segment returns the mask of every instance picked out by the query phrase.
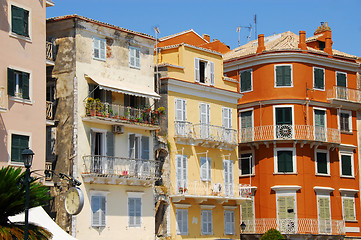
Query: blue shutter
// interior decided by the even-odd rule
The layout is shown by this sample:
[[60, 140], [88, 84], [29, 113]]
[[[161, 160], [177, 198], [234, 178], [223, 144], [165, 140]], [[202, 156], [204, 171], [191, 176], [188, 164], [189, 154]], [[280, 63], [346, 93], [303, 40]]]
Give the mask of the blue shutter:
[[106, 134], [107, 140], [107, 156], [114, 156], [114, 134], [111, 132], [107, 132], [107, 136]]
[[141, 159], [144, 159], [149, 160], [149, 137], [147, 136], [142, 136], [141, 140], [142, 148], [142, 155]]

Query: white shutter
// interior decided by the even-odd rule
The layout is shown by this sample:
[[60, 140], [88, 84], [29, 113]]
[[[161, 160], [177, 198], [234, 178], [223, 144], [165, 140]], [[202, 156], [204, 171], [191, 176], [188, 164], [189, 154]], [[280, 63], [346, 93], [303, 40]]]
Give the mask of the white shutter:
[[222, 108], [222, 117], [223, 121], [222, 119], [223, 127], [225, 127], [227, 129], [231, 129], [232, 127], [232, 122], [231, 113], [232, 113], [230, 108], [224, 108], [226, 107]]
[[100, 208], [100, 200], [99, 196], [92, 196], [91, 199], [92, 217], [92, 226], [99, 226], [100, 224], [100, 212], [98, 211]]
[[135, 134], [129, 134], [129, 145], [128, 150], [129, 154], [129, 158], [133, 158], [134, 160], [135, 156]]
[[182, 179], [183, 183], [183, 187], [187, 187], [187, 158], [186, 156], [182, 156], [183, 162], [182, 160], [183, 164], [183, 177]]
[[187, 120], [186, 109], [187, 109], [186, 106], [186, 100], [182, 100], [183, 106], [183, 110], [182, 108], [183, 114], [183, 121], [186, 121]]
[[100, 55], [99, 53], [99, 58], [105, 60], [106, 58], [106, 42], [103, 38], [102, 40], [99, 40], [99, 46], [100, 44], [99, 48], [100, 50], [99, 49]]
[[141, 198], [135, 198], [135, 225], [137, 226], [141, 226], [141, 207], [142, 205]]
[[214, 86], [215, 82], [214, 66], [214, 63], [212, 62], [210, 62], [210, 85]]
[[208, 210], [208, 232], [211, 236], [213, 233], [213, 221], [212, 221], [213, 219], [212, 214], [212, 210]]
[[176, 155], [176, 184], [177, 182], [176, 187], [177, 189], [176, 190], [178, 193], [178, 189], [181, 187], [183, 187], [182, 184], [182, 170], [183, 172], [182, 165], [182, 155]]
[[199, 82], [200, 80], [200, 74], [199, 59], [197, 58], [195, 58], [195, 82]]
[[205, 214], [206, 216], [206, 214], [204, 210], [202, 210], [201, 213], [201, 234], [204, 235], [205, 235], [207, 225], [206, 220]]
[[129, 226], [134, 226], [135, 222], [135, 203], [133, 198], [128, 198], [128, 214], [129, 222]]
[[206, 181], [207, 179], [207, 159], [204, 157], [200, 157], [200, 162], [201, 180]]
[[99, 58], [100, 57], [100, 53], [99, 51], [100, 47], [100, 43], [99, 39], [97, 39], [93, 38], [93, 53], [95, 58]]
[[183, 210], [183, 221], [182, 226], [183, 224], [183, 229], [182, 229], [184, 234], [188, 234], [188, 210], [184, 209], [186, 210]]
[[208, 172], [208, 176], [207, 177], [208, 181], [211, 181], [211, 158], [207, 158], [207, 164]]
[[139, 68], [140, 68], [140, 49], [135, 49], [135, 66]]
[[130, 66], [133, 66], [134, 68], [135, 64], [135, 49], [131, 47], [129, 47], [129, 62]]
[[106, 200], [105, 196], [102, 196], [100, 197], [101, 201], [101, 226], [105, 226], [106, 224]]
[[180, 235], [182, 227], [182, 213], [181, 209], [176, 209], [176, 231], [177, 235]]
[[207, 124], [210, 124], [210, 105], [208, 104], [206, 104], [207, 108], [206, 106], [207, 110], [207, 114], [206, 112], [207, 116]]

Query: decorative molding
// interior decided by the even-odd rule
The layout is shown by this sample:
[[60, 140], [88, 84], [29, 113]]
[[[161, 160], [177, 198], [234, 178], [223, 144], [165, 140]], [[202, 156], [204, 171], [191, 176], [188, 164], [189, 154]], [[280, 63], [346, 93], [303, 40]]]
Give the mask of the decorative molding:
[[222, 207], [226, 210], [236, 210], [237, 208], [237, 206], [231, 206], [225, 205]]
[[177, 208], [187, 208], [191, 207], [191, 204], [178, 204], [174, 203], [174, 206]]
[[212, 209], [216, 207], [215, 205], [199, 205], [201, 209]]
[[296, 185], [274, 185], [276, 186], [272, 186], [271, 189], [275, 191], [296, 191], [301, 189], [303, 187]]
[[356, 189], [352, 189], [340, 188], [339, 190], [341, 195], [344, 194], [353, 195], [359, 192], [360, 191]]
[[335, 189], [330, 187], [326, 187], [316, 186], [313, 188], [316, 193], [328, 193], [328, 194], [334, 191]]

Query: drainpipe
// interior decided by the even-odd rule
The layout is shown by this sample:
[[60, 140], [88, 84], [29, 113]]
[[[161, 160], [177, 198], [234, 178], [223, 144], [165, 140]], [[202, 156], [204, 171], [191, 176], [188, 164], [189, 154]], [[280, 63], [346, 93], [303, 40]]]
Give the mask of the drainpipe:
[[[73, 92], [74, 96], [73, 111], [74, 115], [73, 116], [73, 154], [72, 158], [73, 164], [73, 170], [72, 168], [73, 174], [73, 176], [76, 180], [78, 173], [77, 175], [78, 155], [78, 79], [75, 75], [73, 83], [73, 87], [74, 91]], [[72, 236], [76, 238], [76, 216], [72, 214]]]

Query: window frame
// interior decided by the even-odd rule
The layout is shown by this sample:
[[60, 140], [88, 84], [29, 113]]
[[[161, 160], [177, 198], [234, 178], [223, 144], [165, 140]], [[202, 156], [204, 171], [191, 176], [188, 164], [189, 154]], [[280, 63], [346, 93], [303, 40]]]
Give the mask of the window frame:
[[[22, 97], [15, 96], [15, 89], [14, 92], [14, 96], [8, 95], [8, 90], [6, 92], [9, 98], [9, 100], [11, 100], [15, 102], [19, 102], [27, 104], [32, 104], [33, 102], [33, 87], [32, 89], [33, 82], [33, 78], [32, 80], [33, 75], [31, 70], [26, 69], [10, 65], [8, 66], [7, 67], [7, 73], [6, 84], [8, 89], [8, 85], [9, 80], [8, 71], [10, 69], [14, 71], [25, 73], [29, 74], [29, 84], [28, 89], [29, 99], [26, 99]], [[16, 86], [15, 87], [16, 89]]]
[[[93, 43], [92, 48], [93, 52], [92, 50], [93, 59], [102, 61], [106, 61], [107, 55], [107, 50], [106, 46], [107, 48], [106, 39], [104, 38], [102, 38], [94, 36], [92, 38]], [[99, 50], [98, 48], [99, 53], [99, 57], [96, 57], [95, 54], [95, 41], [99, 41]], [[101, 46], [102, 42], [104, 45], [104, 59], [101, 55]]]
[[280, 139], [277, 136], [277, 119], [276, 115], [278, 107], [279, 108], [291, 108], [292, 126], [292, 139], [294, 135], [295, 137], [295, 131], [294, 133], [295, 127], [295, 118], [294, 113], [295, 115], [294, 106], [295, 105], [273, 105], [273, 118], [274, 134], [274, 138], [275, 140]]
[[[320, 67], [315, 67], [314, 65], [313, 70], [313, 89], [321, 91], [325, 91], [325, 69]], [[321, 88], [316, 87], [315, 84], [315, 69], [318, 69], [323, 71], [323, 89]]]
[[[287, 147], [275, 147], [274, 150], [274, 173], [272, 174], [297, 174], [297, 161], [296, 148], [294, 147], [291, 148]], [[292, 153], [292, 161], [293, 171], [291, 172], [278, 172], [278, 154], [277, 156], [278, 151], [291, 151]]]
[[[129, 52], [128, 50], [129, 60], [129, 67], [132, 68], [137, 69], [141, 69], [141, 49], [138, 47], [133, 46], [129, 46]], [[131, 59], [132, 57], [131, 52], [134, 51], [134, 65], [131, 64]], [[139, 58], [137, 58], [137, 51], [139, 54]], [[137, 65], [137, 60], [139, 61], [139, 65]]]
[[[211, 61], [206, 59], [195, 57], [194, 60], [194, 78], [195, 82], [203, 85], [214, 86], [215, 84], [215, 66], [214, 62]], [[204, 62], [206, 63], [204, 75], [205, 75], [205, 79], [204, 83], [202, 82], [200, 82], [200, 62]]]
[[[293, 64], [275, 64], [274, 67], [274, 87], [277, 88], [290, 88], [294, 87], [293, 84]], [[290, 66], [291, 75], [291, 79], [290, 82], [291, 80], [290, 86], [277, 86], [277, 74], [276, 70], [278, 66]]]
[[[347, 194], [341, 194], [342, 210], [342, 216], [344, 221], [347, 222], [357, 222], [356, 209], [355, 205], [356, 207], [355, 197], [353, 196], [351, 196]], [[346, 220], [345, 217], [344, 200], [345, 199], [352, 199], [353, 201], [353, 205], [354, 217], [356, 217], [352, 220]]]
[[[143, 202], [142, 195], [145, 193], [141, 192], [127, 192], [127, 209], [128, 223], [128, 227], [133, 228], [140, 228], [142, 227], [143, 219]], [[130, 217], [129, 200], [131, 199], [140, 199], [140, 223], [138, 224], [134, 223], [132, 226], [130, 223], [131, 215]], [[135, 208], [134, 210], [136, 214], [136, 206], [134, 206]], [[135, 214], [135, 220], [137, 216]]]
[[[9, 36], [19, 39], [29, 42], [32, 42], [32, 12], [31, 8], [28, 7], [18, 3], [10, 2], [9, 0], [8, 4], [8, 8], [9, 12], [8, 16], [9, 28]], [[28, 11], [28, 35], [30, 36], [26, 36], [18, 34], [12, 31], [12, 6], [14, 6], [22, 9]]]
[[[315, 167], [315, 175], [318, 176], [330, 176], [330, 155], [328, 150], [322, 149], [317, 149], [314, 151]], [[326, 153], [326, 159], [327, 163], [326, 161], [327, 167], [327, 174], [322, 173], [318, 173], [318, 161], [317, 154], [318, 152], [322, 153]]]
[[338, 73], [343, 74], [345, 74], [346, 78], [346, 89], [348, 87], [348, 83], [347, 72], [337, 71], [335, 71], [335, 86], [339, 86], [337, 84], [337, 75]]
[[[252, 92], [253, 90], [253, 69], [251, 68], [247, 69], [244, 70], [240, 71], [239, 70], [239, 75], [240, 81], [239, 79], [240, 83], [239, 83], [240, 85], [240, 93], [245, 93]], [[244, 72], [248, 72], [246, 71], [250, 71], [251, 76], [250, 81], [250, 90], [242, 91], [242, 83], [241, 74]]]
[[[176, 233], [178, 235], [188, 235], [189, 231], [189, 224], [188, 217], [189, 219], [188, 209], [177, 208], [176, 211], [176, 230], [177, 228]], [[186, 213], [186, 230], [188, 231], [184, 232], [183, 230], [185, 229], [179, 229], [178, 220], [178, 212], [181, 212], [182, 213], [182, 222], [183, 220], [184, 215], [183, 214]]]
[[[332, 224], [331, 219], [332, 219], [331, 202], [330, 194], [328, 193], [324, 193], [318, 192], [320, 193], [316, 193], [316, 199], [317, 203], [316, 201], [317, 209], [317, 218], [319, 222], [319, 224], [318, 228], [320, 229], [321, 226], [320, 223], [320, 212], [319, 199], [322, 198], [326, 198], [328, 199], [329, 207], [328, 206], [330, 218], [329, 219], [330, 225]], [[318, 231], [322, 232], [320, 230]], [[332, 227], [331, 225], [330, 227]]]
[[[235, 235], [235, 211], [233, 210], [224, 210], [224, 234], [227, 235]], [[232, 222], [226, 222], [226, 214], [228, 213], [232, 215], [233, 215], [233, 221], [232, 232], [226, 232], [226, 225], [228, 224], [232, 224]]]
[[[239, 177], [244, 177], [255, 176], [255, 151], [253, 150], [249, 150], [247, 151], [243, 151], [239, 153]], [[242, 174], [242, 170], [241, 163], [242, 165], [242, 160], [241, 156], [244, 154], [251, 154], [252, 158], [251, 159], [251, 173], [247, 174]]]
[[248, 221], [246, 222], [252, 221], [253, 226], [251, 226], [248, 224], [246, 224], [246, 232], [248, 228], [249, 229], [252, 231], [254, 231], [255, 225], [255, 200], [254, 191], [252, 191], [252, 194], [250, 198], [251, 198], [252, 206], [252, 213], [253, 211], [252, 219], [243, 219], [242, 208], [242, 206], [240, 206], [240, 219], [241, 221], [239, 222], [243, 222]]
[[313, 108], [313, 117], [314, 137], [316, 140], [316, 120], [315, 115], [316, 117], [315, 111], [318, 110], [316, 111], [321, 111], [325, 112], [325, 117], [324, 121], [325, 121], [324, 127], [325, 131], [324, 140], [328, 141], [327, 140], [327, 136], [328, 138], [327, 133], [327, 110], [326, 108], [314, 107]]
[[[212, 162], [210, 157], [199, 157], [200, 167], [200, 180], [203, 182], [211, 182], [212, 176], [212, 169], [211, 164], [212, 166]], [[203, 165], [201, 165], [202, 161], [202, 159], [205, 159], [205, 165], [206, 177], [204, 177], [202, 173], [203, 168]]]
[[8, 160], [8, 164], [12, 166], [24, 166], [24, 162], [18, 162], [12, 161], [11, 157], [12, 153], [11, 154], [12, 144], [12, 135], [20, 135], [29, 137], [28, 144], [28, 146], [31, 150], [32, 148], [32, 133], [30, 132], [25, 132], [10, 130], [8, 133], [10, 137], [8, 139], [8, 151], [9, 155]]
[[[174, 116], [175, 121], [186, 122], [187, 120], [187, 100], [185, 99], [179, 98], [175, 98], [175, 118]], [[177, 105], [177, 101], [181, 101], [182, 105], [182, 110], [181, 108], [182, 113], [182, 117], [184, 116], [185, 119], [181, 120], [177, 119], [177, 110], [178, 112]]]
[[[201, 212], [201, 235], [213, 235], [213, 211], [210, 209], [202, 209]], [[207, 228], [208, 228], [208, 224], [211, 224], [211, 229], [203, 229], [203, 224], [205, 220], [205, 224], [207, 224]], [[209, 213], [211, 216], [211, 220], [209, 223], [208, 221]], [[203, 214], [204, 213], [206, 213], [207, 216], [204, 219]], [[205, 231], [206, 230], [208, 231]]]
[[284, 197], [293, 196], [295, 201], [293, 202], [295, 203], [294, 206], [295, 219], [294, 219], [297, 224], [298, 215], [297, 212], [297, 195], [296, 191], [298, 190], [278, 190], [280, 191], [276, 191], [276, 212], [278, 222], [279, 220], [279, 209], [278, 198], [280, 197]]
[[[105, 228], [107, 225], [107, 204], [108, 200], [106, 195], [110, 193], [106, 191], [92, 191], [91, 189], [90, 194], [90, 226], [93, 228]], [[93, 218], [92, 201], [92, 197], [94, 196], [99, 197], [103, 197], [105, 198], [105, 202], [104, 217], [105, 215], [104, 226], [101, 222], [99, 225], [93, 225]]]
[[[349, 110], [338, 109], [338, 115], [337, 113], [338, 119], [338, 129], [339, 129], [341, 133], [351, 133], [349, 134], [353, 133], [352, 122], [352, 112], [353, 111]], [[349, 126], [349, 131], [345, 130], [342, 130], [341, 127], [341, 114], [344, 113], [349, 114], [348, 122]]]
[[[353, 178], [355, 177], [354, 160], [354, 153], [351, 151], [340, 150], [339, 153], [339, 161], [340, 173], [340, 177], [347, 178]], [[342, 172], [342, 155], [350, 156], [351, 158], [351, 175], [343, 175]]]

